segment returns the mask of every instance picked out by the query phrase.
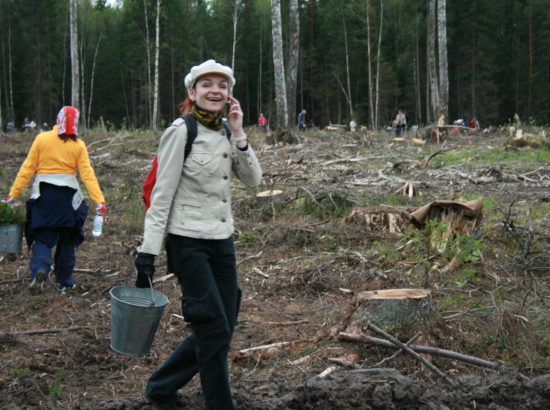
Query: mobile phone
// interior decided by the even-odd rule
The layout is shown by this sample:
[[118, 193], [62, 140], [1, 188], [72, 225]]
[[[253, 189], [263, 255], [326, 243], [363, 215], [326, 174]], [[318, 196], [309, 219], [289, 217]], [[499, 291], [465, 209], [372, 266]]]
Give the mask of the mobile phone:
[[228, 98], [226, 101], [225, 109], [226, 107], [226, 113], [228, 113], [231, 106], [231, 102]]

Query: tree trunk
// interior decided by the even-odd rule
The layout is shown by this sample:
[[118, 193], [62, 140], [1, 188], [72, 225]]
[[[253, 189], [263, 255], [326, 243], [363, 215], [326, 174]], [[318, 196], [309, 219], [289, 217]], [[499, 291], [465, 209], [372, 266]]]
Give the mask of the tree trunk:
[[263, 69], [262, 65], [263, 59], [263, 49], [262, 45], [263, 39], [263, 19], [260, 19], [259, 25], [260, 23], [259, 47], [259, 51], [258, 68], [259, 66], [258, 75], [258, 81], [257, 88], [258, 86], [257, 101], [257, 114], [262, 113], [263, 111], [262, 103], [263, 103], [262, 95], [263, 87], [262, 89], [263, 83], [263, 76], [262, 78]]
[[150, 41], [149, 30], [148, 14], [146, 0], [143, 0], [144, 11], [145, 27], [146, 33], [145, 44], [147, 60], [147, 73], [146, 71], [147, 78], [147, 82], [146, 86], [147, 92], [147, 107], [148, 119], [146, 119], [150, 121], [150, 127], [153, 128], [152, 119], [152, 102], [151, 69]]
[[379, 88], [380, 70], [381, 48], [382, 35], [383, 23], [383, 0], [380, 0], [380, 22], [378, 42], [377, 58], [376, 79], [376, 88], [375, 92], [376, 96], [375, 108], [374, 121], [374, 126], [377, 130], [379, 126]]
[[88, 122], [87, 126], [89, 127], [89, 124], [91, 116], [91, 109], [92, 105], [94, 84], [95, 70], [97, 60], [97, 56], [101, 39], [101, 34], [98, 39], [94, 55], [94, 60], [93, 60], [91, 76], [90, 81], [90, 95], [88, 105], [88, 110], [86, 118], [87, 118]]
[[532, 10], [532, 6], [533, 5], [529, 4], [528, 9], [528, 74], [527, 105], [525, 114], [525, 118], [528, 119], [531, 115], [531, 110], [530, 112], [531, 104], [532, 93], [533, 77], [533, 25]]
[[80, 73], [80, 122], [81, 126], [86, 127], [87, 125], [87, 115], [86, 117], [87, 109], [86, 104], [87, 100], [86, 96], [85, 79], [85, 60], [83, 56], [86, 54], [83, 51], [84, 36], [83, 35], [80, 41], [79, 51]]
[[347, 28], [345, 14], [343, 17], [344, 41], [345, 47], [346, 69], [347, 90], [346, 97], [349, 107], [350, 120], [354, 119], [354, 115], [353, 108], [351, 92], [350, 68], [349, 63], [349, 52], [348, 47]]
[[420, 15], [421, 14], [417, 13], [415, 23], [415, 85], [416, 93], [415, 91], [416, 113], [416, 123], [421, 125], [422, 121], [422, 106], [421, 89], [420, 66], [420, 61], [419, 30], [419, 23]]
[[429, 117], [427, 118], [428, 122], [431, 122], [433, 118], [438, 118], [437, 114], [437, 110], [439, 106], [439, 98], [438, 81], [436, 67], [435, 40], [435, 26], [436, 22], [435, 5], [436, 0], [428, 0], [429, 4], [429, 7], [427, 19], [427, 56], [428, 80], [430, 87], [430, 104], [431, 110], [428, 111]]
[[153, 105], [152, 120], [151, 129], [158, 129], [159, 97], [159, 64], [160, 42], [160, 18], [161, 0], [157, 0], [156, 5], [156, 10], [155, 39], [155, 53], [154, 72], [153, 95]]
[[6, 116], [8, 120], [15, 121], [15, 116], [13, 98], [13, 88], [12, 65], [11, 38], [11, 25], [8, 28], [8, 42], [7, 46], [8, 58], [8, 62], [7, 83], [5, 91], [6, 93], [6, 104], [7, 112]]
[[447, 48], [447, 33], [446, 10], [446, 0], [438, 0], [438, 17], [437, 21], [438, 33], [438, 43], [439, 65], [439, 106], [438, 111], [445, 113], [447, 119], [448, 117], [448, 110], [449, 88], [448, 71]]
[[366, 0], [367, 27], [367, 60], [368, 76], [369, 114], [369, 124], [371, 129], [375, 128], [374, 127], [374, 117], [373, 94], [372, 66], [371, 49], [371, 0]]
[[235, 0], [233, 13], [232, 17], [233, 29], [232, 55], [231, 63], [231, 67], [235, 70], [235, 65], [236, 45], [238, 40], [237, 35], [238, 18], [239, 16], [242, 0]]
[[286, 74], [286, 79], [287, 111], [289, 113], [296, 113], [296, 99], [299, 57], [299, 42], [300, 38], [299, 34], [300, 20], [298, 6], [298, 0], [290, 0], [289, 21], [289, 46], [287, 67]]
[[71, 66], [71, 105], [77, 108], [80, 106], [80, 70], [78, 46], [77, 19], [77, 0], [70, 0], [70, 44]]
[[273, 43], [273, 55], [276, 97], [277, 117], [277, 124], [279, 128], [286, 129], [288, 128], [288, 116], [286, 90], [283, 53], [283, 47], [281, 21], [280, 0], [271, 0], [272, 29]]

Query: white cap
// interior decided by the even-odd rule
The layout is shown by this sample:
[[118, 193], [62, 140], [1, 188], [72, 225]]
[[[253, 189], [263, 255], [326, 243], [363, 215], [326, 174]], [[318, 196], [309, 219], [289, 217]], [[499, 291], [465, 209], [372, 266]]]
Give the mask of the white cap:
[[190, 71], [185, 77], [184, 82], [187, 89], [192, 88], [197, 80], [201, 77], [207, 74], [219, 74], [227, 78], [230, 84], [230, 89], [234, 86], [236, 82], [233, 74], [233, 70], [229, 67], [221, 64], [212, 59], [210, 59], [196, 66], [193, 66]]

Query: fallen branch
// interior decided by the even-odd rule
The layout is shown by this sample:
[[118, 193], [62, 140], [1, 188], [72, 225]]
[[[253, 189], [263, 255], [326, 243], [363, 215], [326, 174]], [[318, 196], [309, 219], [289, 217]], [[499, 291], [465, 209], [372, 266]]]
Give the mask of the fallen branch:
[[360, 366], [354, 362], [348, 359], [336, 358], [328, 358], [329, 363], [334, 363], [344, 367], [349, 367], [355, 369], [360, 369]]
[[253, 271], [258, 274], [264, 277], [265, 278], [269, 278], [269, 275], [268, 275], [263, 272], [258, 268], [257, 267], [253, 267]]
[[291, 343], [289, 342], [279, 342], [277, 343], [273, 343], [271, 344], [258, 346], [245, 349], [239, 350], [239, 353], [244, 354], [258, 351], [267, 350], [271, 348], [277, 348], [289, 345]]
[[331, 373], [337, 370], [337, 367], [335, 366], [330, 366], [322, 372], [315, 377], [317, 377], [322, 379], [326, 377]]
[[375, 333], [379, 334], [411, 355], [418, 360], [444, 380], [450, 385], [454, 385], [454, 382], [444, 373], [434, 365], [425, 359], [416, 352], [393, 336], [384, 331], [376, 326], [370, 322], [367, 322], [367, 326], [372, 329]]
[[[373, 368], [377, 368], [381, 367], [385, 364], [390, 362], [394, 360], [398, 357], [403, 353], [403, 349], [399, 349], [393, 354], [389, 357], [384, 358], [383, 360], [379, 362], [372, 366]], [[417, 332], [410, 340], [405, 343], [405, 345], [410, 346], [421, 334], [421, 332]]]
[[[505, 368], [502, 364], [494, 362], [448, 350], [433, 347], [416, 345], [408, 345], [409, 348], [419, 353], [424, 353], [442, 356], [450, 358], [472, 364], [499, 370]], [[387, 347], [396, 348], [396, 345], [386, 340], [361, 334], [353, 333], [340, 332], [338, 336], [339, 340], [368, 343]]]
[[72, 331], [84, 329], [89, 328], [89, 326], [72, 326], [74, 327], [66, 328], [40, 329], [24, 331], [0, 333], [0, 337], [3, 337], [7, 335], [17, 336], [24, 335], [44, 334], [55, 333], [61, 333], [67, 331]]
[[174, 275], [173, 273], [170, 273], [154, 280], [153, 283], [154, 284], [161, 282], [163, 282], [175, 276]]
[[433, 153], [425, 159], [419, 167], [421, 168], [425, 168], [430, 160], [437, 155], [450, 150], [451, 149], [443, 149]]
[[331, 164], [349, 163], [365, 161], [365, 158], [341, 158], [343, 159], [339, 159], [331, 160], [321, 163], [322, 166], [333, 165]]
[[237, 265], [239, 265], [244, 262], [251, 259], [260, 257], [262, 255], [263, 251], [260, 251], [258, 254], [249, 256], [237, 262]]

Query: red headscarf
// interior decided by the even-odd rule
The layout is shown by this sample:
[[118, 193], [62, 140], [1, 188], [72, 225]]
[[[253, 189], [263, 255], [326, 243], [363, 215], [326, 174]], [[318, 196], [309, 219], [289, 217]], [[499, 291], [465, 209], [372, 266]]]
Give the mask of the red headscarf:
[[58, 132], [57, 130], [58, 135], [66, 134], [69, 135], [78, 135], [78, 129], [79, 111], [75, 107], [69, 106], [64, 106], [59, 112], [57, 118]]

